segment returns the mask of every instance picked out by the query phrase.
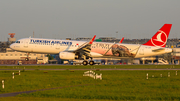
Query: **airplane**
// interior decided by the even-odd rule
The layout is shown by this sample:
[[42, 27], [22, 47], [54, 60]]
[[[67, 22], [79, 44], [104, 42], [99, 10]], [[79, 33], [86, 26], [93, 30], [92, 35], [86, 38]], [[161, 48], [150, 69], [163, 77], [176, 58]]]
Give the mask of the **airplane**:
[[[144, 44], [125, 44], [120, 41], [119, 43], [101, 42], [94, 42], [96, 35], [89, 41], [84, 41], [64, 40], [51, 39], [37, 38], [25, 38], [17, 40], [17, 41], [9, 46], [13, 50], [23, 52], [32, 53], [53, 54], [59, 54], [59, 58], [61, 59], [70, 60], [75, 60], [75, 59], [79, 60], [83, 60], [82, 64], [85, 65], [94, 65], [93, 57], [94, 58], [120, 58], [118, 59], [127, 58], [138, 58], [152, 56], [168, 53], [172, 52], [172, 48], [165, 48], [166, 43], [169, 35], [172, 24], [164, 24], [161, 28], [149, 41]], [[28, 55], [26, 59], [27, 60], [29, 60]], [[89, 58], [91, 60], [88, 62]]]

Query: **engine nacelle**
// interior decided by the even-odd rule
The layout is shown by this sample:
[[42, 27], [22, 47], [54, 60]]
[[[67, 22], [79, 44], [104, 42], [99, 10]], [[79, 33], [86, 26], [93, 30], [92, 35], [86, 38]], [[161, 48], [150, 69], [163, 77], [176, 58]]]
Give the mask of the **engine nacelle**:
[[59, 58], [62, 59], [75, 59], [75, 53], [67, 52], [60, 52], [59, 54]]

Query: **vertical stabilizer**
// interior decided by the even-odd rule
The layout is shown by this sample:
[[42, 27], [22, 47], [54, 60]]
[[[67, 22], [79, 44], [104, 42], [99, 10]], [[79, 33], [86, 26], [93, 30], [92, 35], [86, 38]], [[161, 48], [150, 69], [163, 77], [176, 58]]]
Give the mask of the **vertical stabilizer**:
[[164, 26], [162, 26], [160, 30], [146, 43], [142, 45], [152, 46], [163, 47], [165, 47], [167, 41], [171, 28], [172, 24], [164, 24]]

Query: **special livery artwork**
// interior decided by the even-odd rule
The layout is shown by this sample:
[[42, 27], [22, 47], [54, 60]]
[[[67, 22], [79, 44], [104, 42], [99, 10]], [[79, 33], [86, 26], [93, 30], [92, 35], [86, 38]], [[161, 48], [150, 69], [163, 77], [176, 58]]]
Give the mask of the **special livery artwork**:
[[133, 57], [136, 55], [131, 53], [130, 53], [128, 48], [126, 46], [114, 44], [112, 47], [112, 53], [114, 56], [125, 57]]
[[129, 49], [126, 45], [120, 44], [110, 44], [96, 43], [97, 44], [93, 44], [93, 47], [97, 48], [95, 49], [92, 48], [92, 52], [95, 52], [103, 55], [104, 56], [108, 56], [123, 57], [135, 57], [137, 51], [137, 47], [133, 47], [133, 50]]

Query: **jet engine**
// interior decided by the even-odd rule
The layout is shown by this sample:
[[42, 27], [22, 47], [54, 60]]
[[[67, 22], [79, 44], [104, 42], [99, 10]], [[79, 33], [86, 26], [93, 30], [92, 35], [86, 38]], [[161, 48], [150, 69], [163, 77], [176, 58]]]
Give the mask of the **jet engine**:
[[59, 55], [60, 59], [71, 59], [69, 60], [73, 59], [77, 59], [77, 55], [76, 57], [75, 53], [67, 52], [60, 52]]

